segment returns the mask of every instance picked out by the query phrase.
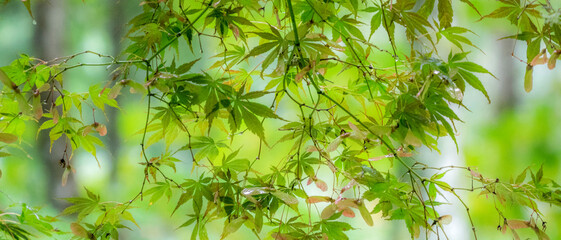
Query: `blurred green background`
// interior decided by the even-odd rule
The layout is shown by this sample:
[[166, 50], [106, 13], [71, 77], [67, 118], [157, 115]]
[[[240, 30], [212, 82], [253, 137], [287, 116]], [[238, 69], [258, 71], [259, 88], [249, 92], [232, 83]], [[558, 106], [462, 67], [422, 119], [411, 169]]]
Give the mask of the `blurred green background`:
[[[464, 103], [470, 110], [458, 109], [457, 113], [465, 122], [457, 124], [459, 153], [450, 138], [439, 139], [441, 153], [422, 149], [416, 159], [437, 166], [474, 166], [487, 178], [513, 179], [528, 166], [535, 170], [543, 164], [545, 176], [559, 182], [561, 154], [561, 84], [559, 70], [550, 71], [544, 66], [538, 66], [534, 72], [534, 89], [530, 94], [523, 91], [524, 66], [510, 55], [526, 56], [523, 44], [497, 38], [514, 34], [516, 29], [503, 20], [477, 22], [479, 16], [464, 4], [454, 0], [455, 16], [454, 24], [467, 27], [475, 33], [469, 37], [482, 51], [473, 48], [469, 59], [488, 68], [499, 80], [488, 77], [482, 78], [492, 100], [491, 104], [479, 93], [470, 88], [464, 97]], [[0, 209], [5, 210], [24, 202], [36, 207], [42, 208], [42, 212], [54, 216], [64, 204], [61, 198], [85, 193], [82, 186], [100, 194], [103, 201], [125, 201], [134, 197], [139, 191], [143, 176], [142, 166], [138, 164], [140, 151], [140, 135], [134, 134], [144, 126], [141, 120], [145, 117], [145, 108], [137, 105], [145, 100], [136, 95], [126, 94], [119, 97], [121, 112], [111, 110], [109, 114], [94, 113], [98, 121], [108, 124], [109, 134], [104, 140], [107, 147], [98, 149], [98, 155], [102, 168], [98, 168], [96, 161], [91, 155], [81, 150], [76, 151], [73, 162], [76, 172], [73, 176], [75, 183], [60, 188], [60, 174], [54, 173], [59, 156], [55, 150], [49, 157], [45, 155], [35, 138], [37, 126], [33, 124], [18, 124], [29, 137], [22, 147], [11, 149], [14, 155], [0, 159], [3, 175], [0, 179]], [[125, 23], [141, 10], [137, 1], [100, 0], [96, 1], [66, 0], [34, 1], [34, 15], [37, 21], [33, 21], [20, 1], [14, 0], [5, 5], [0, 5], [0, 66], [7, 65], [21, 54], [50, 59], [88, 50], [110, 55], [117, 55], [124, 43], [123, 37], [127, 30]], [[176, 198], [172, 199], [168, 204], [165, 199], [151, 205], [146, 201], [137, 204], [138, 208], [131, 211], [141, 228], [128, 224], [132, 231], [122, 230], [121, 239], [189, 239], [191, 228], [176, 229], [186, 220], [180, 212], [170, 217]], [[496, 228], [502, 221], [495, 211], [493, 200], [473, 193], [464, 193], [473, 215], [476, 228], [481, 239], [512, 239], [510, 232], [503, 236]], [[403, 222], [382, 221], [378, 215], [374, 227], [367, 227], [360, 218], [348, 220], [358, 229], [350, 233], [351, 239], [407, 239], [409, 235]], [[72, 91], [86, 91], [92, 83], [106, 83], [111, 70], [103, 67], [88, 67], [70, 71], [64, 76], [66, 87]], [[452, 239], [472, 239], [470, 225], [464, 210], [454, 198], [449, 198], [451, 205], [440, 207], [442, 214], [451, 214], [455, 218], [448, 227], [448, 236]], [[544, 205], [542, 209], [549, 227], [546, 231], [552, 239], [561, 239], [561, 209]], [[463, 172], [452, 171], [443, 179], [457, 186], [470, 187], [470, 178]], [[177, 157], [184, 161], [177, 164], [178, 172], [174, 176], [191, 176], [191, 164], [186, 155]], [[216, 220], [207, 226], [211, 239], [218, 239], [224, 223]], [[499, 6], [494, 1], [473, 1], [484, 15]], [[278, 144], [262, 159], [269, 159], [286, 151], [289, 146]], [[526, 219], [530, 213], [515, 207], [509, 208], [511, 218]], [[85, 55], [74, 62], [99, 62], [104, 60], [92, 55]], [[255, 238], [250, 232], [238, 231], [230, 239]], [[520, 230], [521, 238], [536, 238], [530, 230]], [[69, 231], [68, 221], [54, 224], [63, 231]], [[156, 145], [150, 149], [156, 154], [162, 146]], [[198, 69], [203, 69], [211, 64], [201, 63]], [[267, 127], [274, 130], [279, 127], [271, 123]], [[71, 235], [60, 235], [59, 239], [69, 239]], [[267, 84], [255, 77], [256, 84]], [[204, 55], [214, 55], [210, 48]], [[384, 39], [382, 34], [372, 39]], [[443, 57], [449, 52], [441, 51]], [[247, 151], [248, 156], [252, 156], [252, 151]], [[269, 136], [275, 133], [269, 130]], [[94, 115], [90, 112], [83, 115]]]

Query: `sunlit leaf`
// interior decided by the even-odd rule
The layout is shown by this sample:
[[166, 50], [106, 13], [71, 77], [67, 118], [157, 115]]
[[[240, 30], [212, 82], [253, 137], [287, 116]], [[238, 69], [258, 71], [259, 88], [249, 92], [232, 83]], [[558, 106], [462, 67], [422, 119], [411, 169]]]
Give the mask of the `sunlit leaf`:
[[371, 214], [368, 210], [363, 202], [362, 201], [359, 205], [358, 203], [358, 209], [363, 219], [368, 226], [373, 226], [373, 220]]

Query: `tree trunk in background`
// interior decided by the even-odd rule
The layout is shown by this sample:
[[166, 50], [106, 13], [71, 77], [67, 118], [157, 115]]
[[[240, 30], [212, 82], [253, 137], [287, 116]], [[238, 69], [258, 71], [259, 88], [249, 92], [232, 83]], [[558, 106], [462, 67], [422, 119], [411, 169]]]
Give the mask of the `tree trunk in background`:
[[[34, 35], [33, 43], [36, 56], [44, 60], [49, 60], [63, 56], [64, 43], [65, 37], [65, 23], [64, 0], [51, 0], [47, 1], [37, 1], [34, 12], [37, 24]], [[64, 169], [61, 165], [61, 158], [68, 164], [67, 156], [70, 156], [71, 150], [71, 145], [64, 135], [53, 143], [51, 149], [48, 131], [42, 131], [37, 142], [42, 160], [46, 167], [48, 181], [47, 192], [49, 201], [57, 208], [64, 208], [67, 203], [62, 198], [74, 196], [76, 192], [76, 185], [72, 173], [71, 173], [65, 186], [62, 186], [61, 180]], [[45, 113], [51, 110], [50, 104], [45, 104], [43, 107]], [[51, 103], [51, 99], [47, 99], [47, 93], [41, 97], [46, 103]], [[52, 97], [56, 99], [59, 95], [55, 92]], [[64, 157], [65, 149], [68, 155]]]
[[[515, 92], [515, 89], [517, 81], [522, 78], [515, 73], [517, 73], [516, 69], [514, 65], [516, 60], [512, 57], [513, 45], [515, 44], [514, 40], [510, 39], [505, 39], [497, 42], [498, 46], [499, 44], [498, 51], [499, 59], [502, 59], [498, 64], [499, 71], [497, 76], [500, 82], [500, 87], [498, 91], [498, 101], [496, 112], [497, 114], [501, 114], [502, 112], [507, 111], [513, 108], [517, 105], [517, 100]], [[504, 34], [500, 36], [506, 36], [509, 34]]]
[[[121, 51], [121, 45], [126, 22], [125, 18], [124, 7], [125, 3], [121, 1], [108, 0], [107, 4], [110, 10], [111, 18], [108, 27], [111, 33], [112, 48], [112, 54], [114, 57], [118, 57]], [[117, 109], [112, 107], [107, 109], [107, 115], [108, 119], [107, 126], [108, 130], [107, 137], [108, 144], [106, 145], [111, 157], [110, 163], [111, 171], [110, 175], [112, 183], [116, 182], [117, 170], [118, 165], [120, 141], [117, 118]]]

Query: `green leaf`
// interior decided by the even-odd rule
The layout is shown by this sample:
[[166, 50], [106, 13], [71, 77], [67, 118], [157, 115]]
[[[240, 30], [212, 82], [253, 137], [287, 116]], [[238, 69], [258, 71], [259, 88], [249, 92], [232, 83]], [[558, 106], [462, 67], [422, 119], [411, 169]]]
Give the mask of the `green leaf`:
[[440, 23], [440, 27], [442, 28], [446, 28], [451, 27], [451, 25], [453, 18], [453, 12], [451, 0], [439, 0], [438, 3], [438, 16]]
[[440, 39], [440, 34], [463, 51], [463, 44], [471, 46], [475, 48], [480, 49], [475, 45], [466, 37], [460, 34], [469, 33], [467, 32], [474, 33], [468, 29], [462, 27], [452, 26], [454, 27], [449, 27], [437, 33], [437, 39]]
[[221, 239], [223, 239], [230, 234], [231, 234], [237, 231], [243, 224], [247, 219], [248, 218], [241, 217], [236, 219], [235, 219], [225, 224], [221, 237]]
[[6, 73], [1, 69], [0, 70], [0, 82], [4, 85], [8, 87], [13, 88], [14, 84]]
[[[189, 239], [194, 240], [198, 239], [197, 238], [197, 234], [199, 229], [199, 222], [197, 221], [196, 225], [195, 225], [191, 234], [191, 238]], [[185, 225], [184, 223], [182, 226]]]
[[471, 72], [486, 73], [496, 78], [495, 76], [486, 69], [483, 67], [475, 63], [471, 62], [459, 62], [454, 64], [454, 66], [456, 66]]
[[95, 201], [99, 201], [100, 199], [99, 195], [95, 195], [94, 193], [90, 191], [86, 188], [83, 189], [85, 189], [87, 194], [89, 198]]
[[244, 108], [241, 109], [242, 115], [242, 117], [248, 129], [255, 134], [261, 139], [265, 139], [264, 130], [264, 129], [261, 123], [255, 115]]
[[423, 16], [426, 17], [427, 17], [433, 12], [435, 0], [425, 0], [423, 4], [419, 10], [418, 13]]
[[358, 203], [358, 209], [363, 219], [367, 225], [372, 226], [373, 226], [373, 221], [372, 217], [370, 213], [363, 202], [362, 201], [359, 205]]
[[536, 174], [536, 183], [540, 183], [543, 177], [543, 165], [542, 165]]
[[242, 99], [252, 99], [259, 98], [265, 95], [270, 93], [271, 92], [261, 91], [253, 91], [255, 92], [250, 92], [242, 96]]
[[473, 74], [467, 71], [463, 70], [459, 70], [458, 72], [463, 79], [470, 85], [474, 88], [478, 90], [483, 93], [489, 102], [490, 102], [490, 99], [486, 90], [480, 80]]
[[435, 199], [436, 197], [437, 190], [435, 185], [434, 182], [430, 182], [428, 188], [428, 195], [432, 198], [430, 199]]
[[[178, 227], [178, 229], [181, 228], [189, 226], [194, 223], [197, 219], [198, 218], [191, 218]], [[196, 227], [198, 226], [195, 226], [194, 231], [196, 231]]]
[[271, 40], [275, 41], [277, 40], [281, 40], [280, 36], [278, 36], [274, 34], [266, 32], [249, 32], [257, 35], [263, 39]]
[[382, 14], [381, 10], [378, 10], [372, 17], [370, 23], [370, 27], [371, 33], [370, 31], [370, 36], [373, 35], [376, 30], [381, 26], [382, 20]]
[[533, 67], [530, 65], [529, 64], [526, 68], [526, 70], [524, 80], [524, 87], [525, 91], [529, 93], [532, 90], [533, 86]]
[[71, 203], [72, 205], [63, 210], [62, 214], [65, 215], [73, 214], [74, 213], [78, 213], [78, 221], [80, 221], [87, 216], [96, 209], [100, 201], [88, 198], [74, 197], [76, 198], [66, 198], [65, 200]]
[[532, 62], [535, 57], [540, 53], [541, 45], [541, 40], [540, 38], [536, 38], [536, 39], [532, 41], [528, 44], [527, 51], [527, 61], [528, 63]]
[[207, 228], [203, 226], [204, 227], [199, 228], [199, 239], [202, 240], [207, 240], [209, 239], [208, 236]]
[[159, 182], [155, 184], [159, 185], [147, 190], [143, 193], [146, 196], [152, 195], [151, 199], [150, 200], [150, 204], [152, 204], [158, 201], [161, 197], [165, 195], [168, 199], [169, 200], [171, 196], [171, 186], [167, 183]]
[[411, 10], [416, 4], [416, 0], [397, 0], [394, 4], [394, 6], [393, 7], [401, 11], [407, 10]]
[[121, 215], [123, 219], [127, 220], [133, 223], [140, 229], [140, 227], [130, 212], [126, 211], [124, 211]]
[[470, 0], [459, 0], [462, 2], [467, 4], [478, 13], [478, 15], [482, 16], [481, 15], [481, 14], [478, 10], [473, 3], [470, 2]]
[[502, 7], [495, 10], [491, 13], [480, 18], [479, 21], [480, 21], [485, 18], [503, 18], [509, 15], [515, 11], [516, 9], [517, 8], [509, 7]]
[[279, 44], [279, 42], [269, 42], [260, 45], [252, 49], [244, 59], [246, 59], [250, 57], [259, 55], [264, 53], [270, 50]]
[[515, 183], [518, 184], [524, 183], [523, 182], [525, 179], [527, 175], [527, 172], [528, 168], [527, 168], [525, 169], [524, 170], [521, 174], [520, 173], [516, 179]]
[[295, 197], [287, 193], [278, 190], [271, 193], [273, 195], [284, 202], [289, 205], [298, 204], [298, 199]]
[[179, 206], [180, 207], [193, 197], [191, 192], [184, 192], [186, 193], [182, 193], [176, 205], [176, 206], [172, 212], [171, 216], [172, 215], [178, 210]]
[[188, 72], [196, 62], [197, 62], [202, 58], [199, 58], [197, 59], [187, 63], [183, 64], [177, 68], [176, 73], [177, 74], [183, 74]]
[[325, 221], [325, 220], [321, 222], [321, 226], [322, 232], [326, 234], [327, 235], [329, 239], [345, 240], [349, 239], [347, 235], [343, 232], [353, 230], [352, 226], [350, 224], [343, 222], [329, 221]]
[[263, 212], [260, 207], [255, 209], [254, 223], [256, 232], [259, 233], [261, 232], [263, 224]]
[[237, 160], [229, 161], [228, 163], [224, 165], [224, 168], [239, 172], [244, 171], [246, 171], [250, 166], [250, 161], [246, 159], [239, 159]]
[[32, 13], [30, 2], [32, 0], [22, 0], [22, 2], [26, 8], [31, 18], [34, 19], [34, 17]]
[[244, 102], [243, 105], [245, 107], [256, 115], [267, 118], [275, 118], [280, 119], [280, 117], [274, 113], [272, 109], [262, 104], [251, 102]]

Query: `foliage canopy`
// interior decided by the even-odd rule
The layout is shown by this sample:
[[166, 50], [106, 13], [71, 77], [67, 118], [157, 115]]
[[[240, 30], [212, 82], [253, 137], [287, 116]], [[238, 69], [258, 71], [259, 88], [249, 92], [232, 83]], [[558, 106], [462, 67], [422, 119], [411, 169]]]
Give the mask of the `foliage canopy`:
[[[519, 228], [531, 228], [540, 239], [549, 239], [544, 231], [546, 224], [536, 202], [561, 205], [561, 192], [557, 183], [543, 176], [543, 170], [527, 169], [510, 181], [486, 177], [472, 167], [438, 167], [413, 159], [415, 150], [423, 146], [438, 151], [437, 138], [448, 136], [455, 142], [455, 122], [461, 121], [451, 107], [462, 105], [463, 93], [471, 87], [490, 100], [480, 77], [493, 75], [482, 66], [469, 60], [469, 49], [478, 49], [469, 39], [472, 30], [453, 24], [453, 4], [467, 4], [484, 19], [503, 18], [518, 28], [511, 37], [527, 44], [527, 55], [520, 60], [526, 69], [524, 90], [532, 91], [533, 66], [544, 64], [553, 69], [561, 53], [561, 9], [556, 9], [547, 1], [498, 0], [502, 6], [485, 16], [468, 0], [399, 0], [395, 1], [321, 0], [207, 0], [201, 1], [165, 0], [141, 1], [142, 12], [129, 22], [128, 43], [118, 58], [88, 51], [52, 60], [43, 60], [24, 55], [0, 69], [0, 80], [3, 85], [0, 101], [0, 139], [5, 149], [22, 141], [23, 126], [40, 122], [39, 131], [48, 131], [51, 142], [63, 138], [69, 150], [64, 153], [62, 185], [73, 170], [72, 152], [80, 148], [95, 155], [107, 130], [103, 123], [85, 121], [83, 114], [119, 107], [119, 95], [138, 94], [143, 96], [146, 117], [139, 150], [144, 174], [138, 194], [125, 202], [101, 202], [100, 196], [86, 189], [87, 196], [67, 199], [72, 205], [61, 213], [78, 215], [69, 227], [75, 238], [96, 239], [117, 239], [125, 221], [137, 224], [129, 210], [144, 198], [155, 204], [161, 199], [178, 201], [172, 214], [182, 212], [186, 220], [176, 227], [193, 226], [191, 239], [209, 239], [205, 224], [211, 221], [224, 221], [223, 238], [243, 227], [249, 229], [260, 239], [347, 239], [346, 232], [354, 228], [343, 219], [359, 216], [369, 225], [373, 225], [372, 214], [380, 213], [384, 219], [405, 221], [412, 238], [432, 235], [447, 238], [444, 227], [453, 217], [437, 212], [438, 196], [455, 196], [464, 207], [476, 238], [476, 226], [459, 191], [476, 192], [498, 202], [495, 209], [503, 221], [498, 224], [503, 232], [510, 229], [515, 239]], [[43, 217], [24, 205], [21, 212], [0, 212], [0, 232], [11, 239], [27, 239], [33, 234], [58, 234], [50, 224], [57, 218]], [[113, 77], [102, 84], [92, 84], [87, 92], [72, 92], [65, 88], [64, 73], [76, 67], [115, 66]], [[452, 186], [441, 178], [451, 170], [467, 172], [471, 186]], [[503, 210], [512, 205], [522, 206], [532, 213], [529, 219], [511, 219]], [[273, 161], [262, 157], [262, 151], [275, 148], [279, 144], [290, 144], [290, 150]], [[193, 170], [189, 176], [174, 175], [177, 161], [193, 161]], [[93, 53], [106, 61], [100, 63], [74, 63], [73, 58]], [[256, 154], [247, 158], [248, 139], [259, 148]], [[149, 151], [154, 143], [164, 143], [164, 152]], [[276, 123], [282, 126], [274, 131], [264, 131]], [[91, 215], [100, 216], [92, 222], [84, 218]], [[389, 162], [391, 167], [378, 166], [380, 162]], [[22, 1], [29, 11], [31, 1]], [[2, 157], [11, 154], [3, 150]]]

